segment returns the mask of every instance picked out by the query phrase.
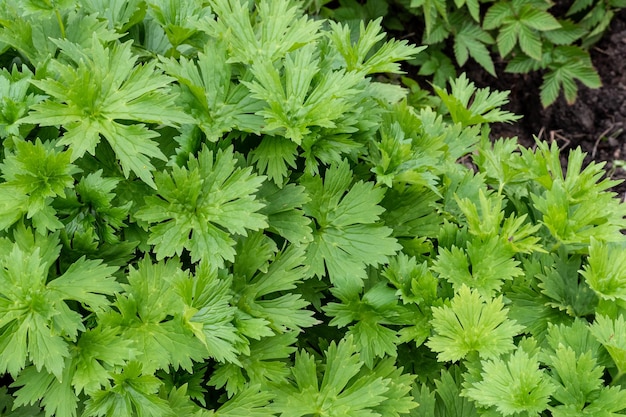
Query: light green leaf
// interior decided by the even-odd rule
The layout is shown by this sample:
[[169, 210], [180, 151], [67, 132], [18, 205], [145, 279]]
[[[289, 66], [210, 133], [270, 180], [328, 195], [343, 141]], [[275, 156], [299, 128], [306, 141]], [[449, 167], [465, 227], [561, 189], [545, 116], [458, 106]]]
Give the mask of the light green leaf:
[[494, 406], [503, 417], [525, 412], [535, 416], [547, 408], [551, 395], [556, 391], [556, 386], [539, 367], [539, 363], [535, 357], [530, 355], [522, 349], [519, 349], [505, 360], [501, 359], [482, 361], [482, 381], [474, 383], [462, 392], [480, 405], [487, 407]]
[[71, 62], [66, 64], [56, 63], [55, 68], [59, 75], [58, 79], [49, 78], [31, 81], [51, 97], [47, 100], [32, 106], [33, 111], [21, 122], [49, 126], [62, 125], [67, 131], [58, 144], [70, 146], [73, 160], [79, 158], [86, 152], [93, 155], [101, 135], [105, 137], [119, 158], [125, 177], [132, 171], [145, 182], [154, 187], [152, 176], [153, 167], [149, 158], [166, 159], [152, 138], [159, 135], [141, 123], [127, 125], [119, 122], [124, 121], [158, 123], [175, 126], [193, 120], [174, 106], [175, 96], [170, 94], [167, 88], [172, 79], [159, 73], [154, 61], [141, 66], [136, 65], [137, 57], [132, 54], [130, 43], [118, 44], [105, 48], [94, 34], [90, 49], [82, 49], [77, 45], [68, 41], [59, 41], [63, 53]]
[[512, 338], [524, 329], [514, 321], [507, 319], [508, 309], [504, 308], [501, 296], [495, 299], [486, 299], [480, 296], [477, 291], [472, 291], [464, 285], [451, 301], [450, 306], [438, 307], [433, 308], [433, 318], [432, 323], [435, 333], [429, 340], [426, 345], [439, 354], [437, 356], [438, 361], [451, 361], [455, 362], [466, 357], [471, 352], [477, 352], [481, 358], [496, 358], [503, 354], [515, 348]]
[[622, 256], [623, 252], [622, 245], [603, 242], [595, 239], [591, 236], [588, 261], [581, 272], [589, 285], [601, 298], [609, 300], [622, 299], [626, 300], [626, 259]]
[[183, 249], [188, 249], [194, 262], [205, 256], [210, 256], [217, 265], [222, 265], [225, 260], [233, 261], [234, 257], [233, 246], [235, 242], [230, 234], [246, 235], [248, 230], [257, 230], [267, 227], [265, 216], [257, 212], [264, 206], [256, 200], [254, 195], [265, 178], [254, 174], [250, 167], [242, 169], [238, 167], [232, 147], [225, 150], [220, 150], [215, 154], [204, 147], [197, 158], [191, 157], [186, 168], [173, 167], [171, 174], [167, 171], [157, 174], [158, 196], [147, 196], [145, 205], [134, 215], [139, 219], [149, 222], [151, 234], [148, 243], [154, 244], [158, 259], [182, 253]]

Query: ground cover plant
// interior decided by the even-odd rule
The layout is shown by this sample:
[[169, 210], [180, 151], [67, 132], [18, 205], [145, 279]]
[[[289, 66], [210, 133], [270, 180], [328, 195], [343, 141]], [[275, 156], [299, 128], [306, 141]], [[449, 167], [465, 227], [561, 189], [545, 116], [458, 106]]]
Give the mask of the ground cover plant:
[[286, 0], [243, 2], [238, 0], [182, 1], [30, 1], [0, 3], [0, 139], [0, 374], [1, 415], [90, 416], [612, 416], [626, 409], [624, 382], [626, 343], [624, 249], [624, 207], [609, 189], [616, 183], [605, 178], [602, 164], [583, 165], [583, 152], [571, 151], [564, 174], [557, 145], [538, 142], [535, 149], [521, 148], [514, 139], [489, 140], [489, 123], [513, 121], [518, 117], [502, 109], [508, 94], [477, 88], [464, 75], [435, 90], [438, 98], [415, 108], [413, 92], [386, 81], [424, 48], [386, 38], [378, 21], [353, 26], [311, 18]]

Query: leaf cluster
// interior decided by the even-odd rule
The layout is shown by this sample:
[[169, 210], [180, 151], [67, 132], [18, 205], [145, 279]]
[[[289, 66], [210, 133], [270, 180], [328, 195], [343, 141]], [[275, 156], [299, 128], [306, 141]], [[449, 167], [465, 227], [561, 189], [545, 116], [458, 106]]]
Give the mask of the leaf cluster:
[[380, 20], [353, 26], [313, 19], [291, 1], [188, 0], [182, 1], [31, 0], [0, 3], [0, 296], [0, 411], [1, 415], [92, 416], [458, 416], [618, 415], [626, 409], [623, 375], [626, 370], [626, 299], [623, 252], [626, 209], [609, 189], [614, 185], [598, 164], [583, 165], [583, 152], [571, 151], [565, 174], [557, 146], [538, 142], [534, 149], [521, 148], [512, 138], [489, 142], [489, 123], [517, 118], [502, 109], [507, 94], [478, 88], [462, 76], [415, 108], [407, 90], [388, 78], [402, 73], [400, 64], [422, 50], [403, 41], [386, 41]]

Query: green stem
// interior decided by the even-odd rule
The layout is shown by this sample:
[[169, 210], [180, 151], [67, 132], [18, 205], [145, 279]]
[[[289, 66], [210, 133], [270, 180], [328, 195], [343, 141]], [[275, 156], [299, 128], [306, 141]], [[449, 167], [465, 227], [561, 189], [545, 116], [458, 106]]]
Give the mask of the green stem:
[[617, 386], [622, 384], [619, 384], [620, 381], [624, 375], [624, 374], [622, 371], [618, 370], [618, 373], [613, 377], [611, 382], [610, 382], [609, 386]]
[[55, 12], [60, 29], [62, 37], [62, 38], [66, 38], [65, 26], [64, 26], [61, 14], [57, 8], [55, 11]]

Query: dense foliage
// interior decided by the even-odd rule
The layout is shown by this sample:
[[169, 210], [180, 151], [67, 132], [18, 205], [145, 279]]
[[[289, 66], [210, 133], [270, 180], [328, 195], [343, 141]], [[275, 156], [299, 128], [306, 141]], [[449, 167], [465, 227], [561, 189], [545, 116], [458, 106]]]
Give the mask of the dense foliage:
[[389, 82], [387, 74], [400, 74], [399, 62], [414, 58], [423, 48], [386, 38], [378, 21], [353, 26], [310, 18], [287, 0], [251, 2], [236, 0], [57, 0], [0, 1], [0, 339], [0, 413], [4, 416], [358, 416], [613, 416], [626, 409], [626, 391], [621, 388], [626, 365], [625, 207], [612, 194], [600, 164], [583, 165], [583, 153], [572, 151], [564, 174], [556, 145], [538, 142], [535, 149], [521, 149], [513, 138], [489, 142], [489, 123], [516, 120], [516, 116], [500, 109], [508, 95], [477, 88], [464, 76], [453, 80], [417, 109], [411, 91]]
[[449, 78], [457, 75], [456, 65], [461, 67], [471, 58], [493, 76], [497, 75], [494, 59], [505, 63], [504, 72], [523, 74], [540, 70], [543, 77], [540, 94], [541, 101], [544, 107], [554, 103], [562, 92], [569, 104], [576, 100], [579, 84], [598, 89], [602, 83], [591, 61], [588, 49], [598, 41], [608, 27], [616, 12], [626, 7], [626, 0], [579, 0], [573, 1], [527, 0], [370, 0], [359, 2], [355, 0], [339, 0], [339, 7], [323, 7], [330, 0], [313, 0], [308, 3], [311, 10], [336, 19], [348, 20], [385, 18], [387, 27], [416, 34], [428, 48], [412, 62], [419, 66], [418, 73], [422, 76], [432, 77], [434, 83], [443, 87]]

